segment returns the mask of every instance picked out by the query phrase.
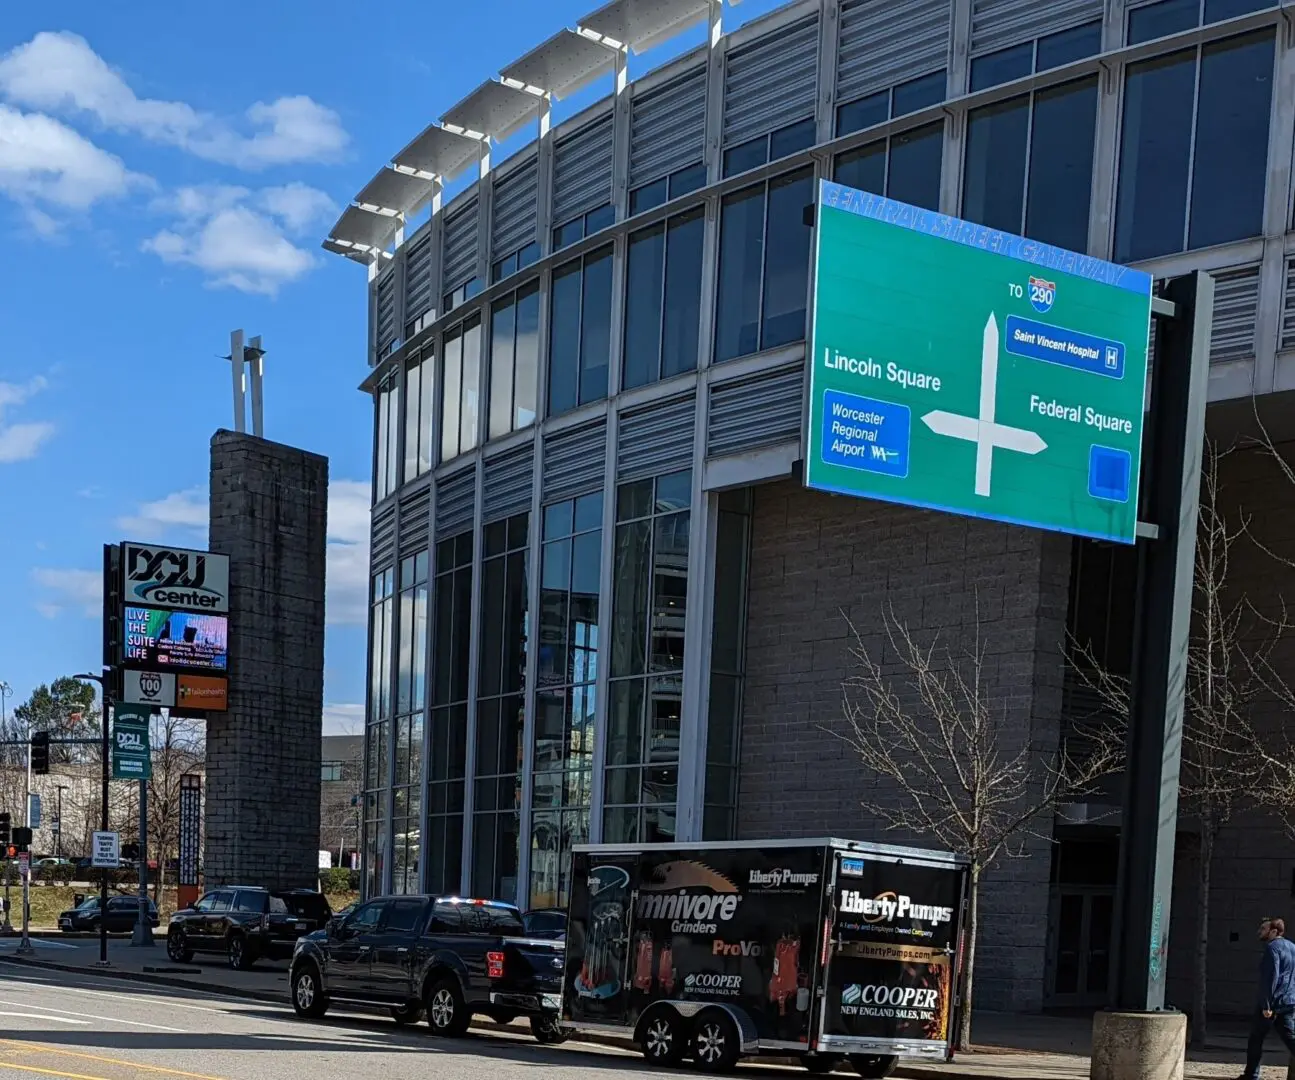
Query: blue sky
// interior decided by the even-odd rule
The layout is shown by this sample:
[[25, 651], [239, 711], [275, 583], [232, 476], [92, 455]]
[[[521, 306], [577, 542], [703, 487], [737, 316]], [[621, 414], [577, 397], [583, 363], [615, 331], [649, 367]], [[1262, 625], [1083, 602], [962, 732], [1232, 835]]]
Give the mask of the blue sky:
[[[329, 596], [325, 692], [327, 725], [336, 730], [360, 719], [363, 687], [371, 407], [355, 388], [365, 375], [365, 270], [318, 248], [341, 207], [398, 148], [484, 79], [596, 5], [587, 0], [488, 0], [460, 5], [393, 2], [371, 11], [350, 2], [229, 2], [198, 8], [146, 0], [112, 5], [71, 0], [57, 5], [9, 6], [0, 31], [0, 236], [6, 256], [0, 284], [0, 554], [0, 680], [12, 686], [11, 708], [41, 682], [97, 665], [99, 650], [99, 567], [103, 542], [130, 539], [204, 545], [208, 441], [215, 429], [232, 425], [228, 367], [220, 358], [235, 327], [263, 336], [266, 348], [266, 436], [331, 458]], [[702, 40], [698, 30], [630, 62], [633, 76]], [[773, 0], [749, 0], [725, 18], [729, 28], [779, 5]], [[554, 109], [558, 121], [608, 92], [602, 82]]]

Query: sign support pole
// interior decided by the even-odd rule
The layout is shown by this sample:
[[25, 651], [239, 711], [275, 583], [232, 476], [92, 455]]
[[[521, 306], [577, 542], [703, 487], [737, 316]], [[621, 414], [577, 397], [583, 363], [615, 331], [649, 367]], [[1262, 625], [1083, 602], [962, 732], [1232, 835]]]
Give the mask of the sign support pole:
[[1111, 955], [1115, 963], [1110, 1010], [1095, 1017], [1091, 1077], [1096, 1080], [1169, 1077], [1175, 1063], [1180, 1071], [1186, 1031], [1185, 1016], [1164, 1006], [1183, 722], [1212, 323], [1214, 280], [1201, 271], [1169, 282], [1164, 297], [1175, 305], [1174, 318], [1158, 320], [1149, 430], [1144, 515], [1158, 527], [1158, 538], [1140, 542], [1131, 698], [1117, 891]]
[[148, 839], [147, 816], [148, 811], [147, 796], [148, 780], [142, 777], [139, 782], [139, 811], [140, 815], [139, 850], [139, 903], [137, 919], [132, 932], [131, 947], [154, 947], [154, 939], [148, 919]]
[[21, 937], [16, 951], [18, 955], [31, 955], [35, 953], [29, 936], [31, 856], [29, 850], [26, 854], [26, 861], [22, 864], [22, 906]]

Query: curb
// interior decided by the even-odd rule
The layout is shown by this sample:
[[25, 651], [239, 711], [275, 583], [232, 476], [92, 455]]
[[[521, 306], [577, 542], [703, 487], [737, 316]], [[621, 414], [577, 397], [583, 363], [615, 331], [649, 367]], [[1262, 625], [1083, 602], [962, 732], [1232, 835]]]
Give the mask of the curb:
[[[205, 992], [263, 1003], [289, 1006], [281, 993], [270, 993], [215, 983], [196, 985], [193, 980], [117, 969], [100, 969], [68, 966], [52, 962], [0, 955], [0, 963], [181, 989], [200, 993]], [[937, 1075], [943, 1080], [992, 1080], [984, 1074], [940, 1069], [937, 1073], [928, 1068], [917, 1069], [899, 1065], [891, 1075], [902, 1080], [927, 1080]], [[624, 1050], [637, 1050], [633, 1040], [584, 1031], [578, 1038], [579, 1042]], [[798, 1057], [761, 1056], [758, 1060], [763, 1064], [785, 1067], [800, 1067], [801, 1063]], [[470, 1027], [483, 1032], [499, 1031], [501, 1026], [492, 1022], [474, 1020]]]

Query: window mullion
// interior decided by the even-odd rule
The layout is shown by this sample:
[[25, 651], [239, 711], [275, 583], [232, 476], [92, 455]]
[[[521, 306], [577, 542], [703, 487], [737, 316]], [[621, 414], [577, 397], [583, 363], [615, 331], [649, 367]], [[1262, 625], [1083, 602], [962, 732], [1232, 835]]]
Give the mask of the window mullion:
[[1190, 241], [1191, 212], [1194, 183], [1194, 169], [1198, 131], [1200, 91], [1201, 87], [1201, 73], [1203, 58], [1203, 45], [1197, 45], [1196, 50], [1194, 76], [1194, 85], [1188, 158], [1186, 169], [1186, 181], [1184, 214], [1182, 226], [1182, 240], [1179, 251], [1187, 251]]
[[667, 287], [667, 272], [669, 248], [670, 222], [668, 219], [662, 222], [662, 250], [660, 283], [661, 309], [659, 316], [658, 346], [654, 382], [659, 382], [663, 376], [665, 343], [668, 318], [666, 309]]
[[1029, 208], [1029, 189], [1032, 167], [1032, 147], [1034, 131], [1037, 91], [1031, 91], [1029, 97], [1026, 139], [1024, 150], [1022, 185], [1022, 203], [1019, 221], [1019, 234], [1025, 237]]
[[764, 321], [768, 258], [768, 225], [770, 194], [770, 180], [765, 180], [762, 185], [762, 210], [761, 261], [759, 287], [759, 299], [756, 316], [757, 320], [757, 352], [762, 351], [764, 347]]

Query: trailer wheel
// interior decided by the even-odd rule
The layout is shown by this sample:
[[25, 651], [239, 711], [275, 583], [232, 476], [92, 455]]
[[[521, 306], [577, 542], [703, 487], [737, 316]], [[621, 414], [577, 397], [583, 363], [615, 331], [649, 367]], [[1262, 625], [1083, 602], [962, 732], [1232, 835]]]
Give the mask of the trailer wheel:
[[833, 1072], [844, 1060], [843, 1054], [819, 1054], [817, 1055], [805, 1055], [802, 1059], [802, 1063], [809, 1073], [816, 1075], [825, 1075]]
[[878, 1055], [850, 1055], [849, 1059], [852, 1066], [858, 1075], [866, 1080], [883, 1080], [891, 1075], [898, 1063], [898, 1058], [894, 1056]]
[[732, 1019], [721, 1010], [711, 1009], [702, 1012], [694, 1024], [690, 1040], [691, 1057], [699, 1070], [712, 1073], [728, 1073], [735, 1068], [741, 1054], [740, 1035]]
[[685, 1034], [683, 1024], [680, 1017], [672, 1008], [666, 1007], [654, 1012], [641, 1026], [641, 1045], [644, 1058], [650, 1063], [657, 1066], [672, 1067], [677, 1066], [683, 1057]]

